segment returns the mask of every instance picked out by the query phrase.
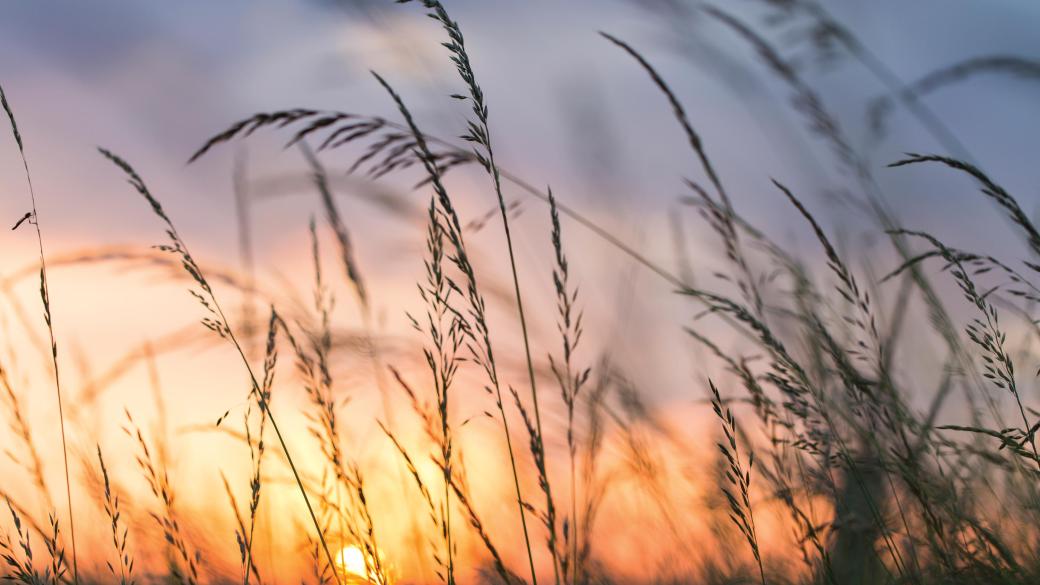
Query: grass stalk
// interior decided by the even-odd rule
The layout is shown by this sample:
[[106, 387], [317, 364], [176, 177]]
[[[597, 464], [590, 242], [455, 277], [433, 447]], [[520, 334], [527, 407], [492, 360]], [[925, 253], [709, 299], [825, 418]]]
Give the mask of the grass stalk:
[[78, 560], [75, 532], [74, 515], [72, 502], [64, 408], [62, 402], [62, 389], [57, 357], [57, 346], [53, 329], [49, 286], [42, 234], [36, 203], [35, 194], [24, 148], [23, 140], [18, 128], [15, 117], [2, 87], [0, 87], [0, 103], [8, 117], [13, 135], [18, 147], [30, 196], [31, 210], [11, 229], [15, 229], [23, 222], [27, 222], [34, 226], [39, 251], [40, 271], [40, 295], [43, 307], [44, 318], [48, 332], [50, 344], [50, 351], [58, 410], [66, 488], [66, 502], [69, 514], [70, 539], [72, 543], [73, 581], [78, 585], [79, 581]]
[[483, 368], [488, 377], [499, 413], [510, 461], [517, 506], [520, 517], [526, 551], [532, 576], [532, 583], [536, 580], [533, 556], [527, 526], [524, 502], [520, 486], [519, 475], [500, 383], [485, 312], [485, 302], [478, 289], [476, 275], [470, 262], [463, 238], [461, 224], [451, 199], [441, 180], [441, 172], [410, 112], [399, 95], [382, 77], [373, 72], [376, 79], [390, 95], [408, 124], [416, 143], [416, 153], [425, 168], [436, 194], [445, 234], [452, 245], [454, 254], [450, 259], [465, 277], [465, 295], [473, 315], [473, 322], [463, 329], [475, 343], [469, 347], [474, 358]]
[[[520, 327], [534, 416], [532, 451], [540, 477], [540, 483], [545, 494], [550, 553], [553, 559], [553, 568], [556, 585], [560, 585], [559, 553], [556, 549], [555, 507], [545, 463], [544, 436], [526, 316], [520, 285], [508, 210], [502, 188], [502, 180], [493, 149], [489, 121], [489, 111], [483, 90], [478, 83], [465, 44], [464, 36], [457, 22], [453, 21], [440, 0], [420, 0], [429, 11], [429, 16], [440, 23], [450, 40], [443, 44], [448, 50], [459, 75], [466, 86], [468, 98], [458, 95], [452, 97], [469, 100], [473, 117], [468, 124], [462, 139], [474, 145], [473, 155], [490, 176], [499, 207], [499, 211], [506, 243], [514, 295]], [[529, 556], [532, 584], [537, 585], [537, 577], [530, 549]], [[525, 522], [523, 527], [525, 539], [529, 550], [530, 544]]]
[[[259, 408], [266, 412], [286, 459], [315, 529], [330, 567], [335, 567], [335, 561], [328, 546], [294, 460], [274, 415], [269, 408], [251, 364], [229, 323], [210, 285], [204, 276], [160, 203], [151, 193], [140, 176], [126, 161], [106, 149], [99, 148], [99, 152], [119, 168], [127, 175], [128, 181], [151, 206], [153, 211], [166, 225], [170, 244], [159, 246], [160, 250], [172, 253], [181, 258], [183, 267], [196, 283], [202, 292], [194, 290], [189, 291], [210, 315], [202, 319], [202, 324], [222, 338], [229, 341], [238, 354], [245, 367], [251, 383], [250, 396], [256, 400]], [[337, 583], [341, 582], [337, 573]]]

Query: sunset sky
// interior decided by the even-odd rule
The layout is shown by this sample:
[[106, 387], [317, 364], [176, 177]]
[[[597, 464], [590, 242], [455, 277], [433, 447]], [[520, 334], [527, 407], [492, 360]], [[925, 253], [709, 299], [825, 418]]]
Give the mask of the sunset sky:
[[[415, 6], [365, 0], [161, 2], [51, 0], [5, 3], [0, 29], [0, 78], [24, 136], [48, 257], [53, 260], [51, 292], [62, 363], [74, 395], [95, 375], [147, 340], [153, 342], [199, 318], [198, 307], [164, 272], [115, 262], [62, 267], [56, 259], [105, 246], [145, 247], [163, 241], [162, 227], [117, 170], [94, 151], [99, 144], [131, 161], [161, 201], [202, 264], [240, 269], [231, 176], [236, 154], [256, 184], [304, 170], [299, 151], [279, 149], [288, 134], [262, 131], [247, 142], [224, 146], [190, 166], [185, 161], [207, 138], [252, 113], [297, 107], [338, 110], [400, 118], [368, 70], [384, 75], [410, 104], [424, 129], [450, 139], [464, 131], [465, 111], [447, 96], [461, 89], [441, 43], [442, 31]], [[679, 204], [684, 177], [703, 178], [663, 97], [633, 60], [596, 33], [604, 30], [628, 41], [656, 65], [682, 101], [741, 212], [795, 252], [821, 258], [798, 216], [768, 182], [773, 177], [795, 189], [857, 260], [879, 249], [875, 270], [885, 273], [894, 263], [874, 225], [833, 195], [843, 183], [823, 145], [790, 110], [788, 89], [776, 81], [747, 46], [715, 22], [670, 12], [673, 0], [588, 0], [507, 2], [457, 0], [446, 2], [462, 28], [490, 107], [497, 156], [503, 166], [602, 223], [617, 236], [670, 269], [677, 270], [669, 219], [683, 221], [697, 278], [710, 287], [717, 261], [697, 254], [719, 246], [694, 211]], [[564, 227], [588, 312], [589, 356], [610, 345], [654, 406], [672, 406], [665, 417], [702, 416], [703, 374], [693, 366], [662, 368], [691, 350], [679, 326], [697, 312], [660, 282], [572, 223]], [[827, 7], [906, 82], [967, 57], [1012, 54], [1040, 60], [1040, 3], [1030, 0], [854, 1], [827, 2]], [[1032, 213], [1040, 213], [1040, 183], [1037, 179], [1040, 88], [1035, 79], [985, 75], [926, 97], [977, 158]], [[906, 226], [932, 232], [966, 248], [986, 250], [1017, 243], [999, 212], [963, 177], [935, 169], [883, 169], [906, 152], [937, 152], [939, 147], [904, 110], [896, 109], [884, 141], [868, 150], [890, 204]], [[340, 201], [389, 344], [406, 365], [421, 359], [407, 343], [405, 310], [418, 306], [413, 281], [420, 276], [426, 190], [412, 190], [415, 172], [383, 181], [388, 192], [410, 204], [406, 212], [390, 213], [343, 190]], [[307, 221], [321, 209], [307, 184], [298, 182], [279, 195], [254, 204], [251, 211], [260, 284], [283, 298], [310, 299]], [[158, 368], [178, 427], [210, 423], [227, 409], [241, 409], [247, 388], [230, 354], [196, 345], [160, 359]], [[36, 329], [28, 334], [9, 298], [0, 303], [5, 340], [0, 351], [25, 353], [16, 375], [34, 388], [28, 400], [34, 421], [47, 421], [55, 414], [43, 357], [23, 350], [45, 332], [38, 310], [35, 238], [24, 228], [0, 231], [0, 274], [6, 279], [26, 268], [12, 290]], [[535, 338], [554, 343], [547, 207], [512, 188], [506, 195], [520, 202], [518, 249], [525, 294], [543, 315], [533, 326]], [[865, 106], [884, 89], [851, 58], [802, 65], [858, 147], [869, 141]], [[146, 368], [137, 367], [74, 423], [90, 457], [95, 440], [121, 450], [124, 405], [148, 421], [153, 409]], [[30, 208], [17, 149], [5, 131], [0, 142], [0, 226], [12, 224]], [[495, 208], [485, 176], [465, 170], [453, 177], [466, 221]], [[473, 234], [477, 262], [496, 286], [507, 282], [498, 223]], [[337, 323], [355, 332], [361, 319], [325, 234], [326, 270], [333, 275]], [[753, 23], [764, 22], [758, 2], [719, 0], [718, 4]], [[321, 155], [331, 174], [340, 177], [358, 151], [344, 150]], [[351, 430], [363, 446], [379, 436], [373, 417]], [[773, 37], [790, 58], [800, 55], [792, 36]], [[501, 335], [505, 356], [518, 347], [514, 336]], [[57, 435], [42, 436], [47, 453], [56, 453]], [[495, 301], [496, 318], [504, 320], [512, 306]], [[476, 393], [469, 414], [489, 408]], [[923, 351], [921, 361], [940, 363], [944, 356]], [[375, 409], [375, 398], [360, 396], [359, 407]], [[215, 469], [208, 469], [204, 481], [218, 486]], [[367, 375], [343, 366], [345, 379]], [[227, 305], [235, 307], [239, 296], [228, 289]], [[57, 482], [59, 467], [48, 463], [47, 471]]]

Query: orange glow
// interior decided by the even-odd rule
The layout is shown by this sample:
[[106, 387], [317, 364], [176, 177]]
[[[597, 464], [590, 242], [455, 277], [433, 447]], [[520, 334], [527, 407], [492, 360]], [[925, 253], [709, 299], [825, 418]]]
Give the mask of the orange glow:
[[[463, 67], [461, 39], [409, 8], [362, 0], [213, 4], [196, 20], [174, 3], [103, 2], [69, 11], [12, 7], [0, 22], [4, 106], [0, 112], [0, 582], [23, 555], [30, 571], [46, 569], [72, 583], [411, 585], [563, 585], [737, 582], [847, 583], [829, 564], [867, 559], [906, 583], [931, 565], [963, 575], [959, 555], [1014, 569], [1013, 557], [1040, 558], [1031, 482], [1040, 397], [1010, 390], [1015, 368], [977, 410], [973, 392], [997, 358], [1027, 374], [1040, 365], [1039, 286], [1027, 285], [996, 250], [1013, 230], [962, 229], [970, 195], [938, 205], [928, 177], [887, 156], [924, 143], [935, 122], [898, 124], [930, 111], [924, 91], [983, 72], [1040, 71], [1036, 59], [1008, 60], [1002, 47], [1040, 47], [1026, 18], [1010, 19], [1027, 31], [1012, 39], [974, 21], [964, 31], [1002, 42], [980, 53], [946, 26], [920, 26], [970, 53], [969, 63], [888, 87], [926, 62], [869, 82], [829, 69], [879, 70], [872, 61], [902, 48], [842, 52], [851, 38], [823, 18], [823, 0], [734, 2], [734, 21], [702, 2], [445, 3], [464, 28], [484, 90]], [[958, 99], [952, 90], [935, 104], [961, 114], [950, 136], [980, 132], [1012, 156], [981, 151], [966, 160], [995, 161], [994, 182], [1033, 189], [1035, 168], [1017, 176], [1012, 161], [1031, 158], [1040, 129], [1034, 100]], [[1003, 307], [945, 294], [975, 291], [938, 260], [963, 249], [995, 300], [1023, 303], [1024, 320], [997, 318]], [[914, 18], [874, 19], [848, 1], [844, 11], [888, 43]], [[1039, 231], [984, 182], [984, 193], [1002, 205], [1040, 256]], [[209, 137], [259, 110], [271, 112], [231, 127], [195, 163], [183, 164]], [[124, 157], [134, 173], [97, 155], [95, 143]], [[399, 88], [400, 102], [387, 95], [368, 71]], [[834, 227], [815, 194], [833, 199]], [[772, 55], [749, 31], [781, 44]], [[1020, 124], [992, 126], [987, 110]], [[647, 48], [641, 57], [610, 34]], [[1004, 465], [1004, 457], [1026, 457], [1026, 467]]]
[[358, 546], [354, 545], [348, 545], [340, 550], [336, 557], [337, 568], [350, 578], [357, 578], [364, 581], [369, 581], [373, 580], [375, 576], [369, 566], [371, 564], [366, 561], [366, 556]]

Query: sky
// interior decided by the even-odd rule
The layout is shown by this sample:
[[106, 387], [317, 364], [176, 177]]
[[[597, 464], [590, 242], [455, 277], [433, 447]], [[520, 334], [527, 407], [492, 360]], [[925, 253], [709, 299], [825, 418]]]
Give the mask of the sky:
[[[4, 82], [26, 130], [32, 161], [44, 185], [56, 191], [42, 201], [73, 212], [49, 215], [72, 240], [123, 237], [129, 211], [90, 150], [97, 143], [124, 154], [185, 208], [184, 223], [198, 222], [205, 239], [218, 235], [214, 223], [226, 218], [231, 199], [226, 196], [230, 149], [189, 168], [182, 164], [206, 136], [253, 112], [290, 107], [323, 107], [393, 116], [389, 102], [367, 73], [372, 68], [384, 74], [418, 107], [428, 125], [446, 135], [459, 134], [460, 110], [442, 95], [457, 90], [433, 23], [419, 16], [417, 7], [388, 3], [312, 2], [129, 3], [101, 1], [85, 5], [74, 2], [13, 3], [3, 25]], [[628, 40], [658, 64], [685, 103], [724, 175], [742, 190], [759, 191], [763, 177], [787, 175], [788, 182], [818, 182], [799, 154], [815, 143], [785, 111], [784, 93], [733, 36], [701, 18], [688, 23], [656, 17], [633, 1], [494, 3], [462, 1], [450, 6], [464, 28], [490, 102], [503, 159], [536, 182], [569, 187], [574, 199], [591, 199], [579, 176], [583, 158], [615, 157], [625, 173], [625, 200], [663, 207], [682, 190], [676, 177], [691, 173], [689, 158], [665, 106], [641, 70], [595, 33], [603, 29]], [[833, 2], [834, 15], [853, 28], [879, 57], [904, 79], [913, 79], [939, 66], [980, 54], [1038, 54], [1034, 25], [1040, 8], [1025, 0], [990, 3], [956, 2], [875, 3], [868, 8], [849, 2]], [[986, 77], [936, 94], [931, 104], [969, 142], [987, 167], [1025, 201], [1036, 199], [1035, 181], [1021, 175], [1035, 149], [1036, 115], [1030, 115], [1036, 88], [1020, 80]], [[855, 136], [862, 134], [863, 115], [845, 115], [880, 93], [877, 83], [852, 64], [808, 70]], [[894, 116], [898, 135], [883, 146], [879, 161], [904, 151], [936, 148], [904, 114]], [[920, 217], [938, 201], [954, 199], [957, 210], [975, 201], [965, 188], [958, 193], [907, 193], [893, 198], [902, 211]], [[611, 138], [606, 145], [572, 135], [583, 118]], [[739, 200], [751, 215], [780, 203], [753, 194]], [[754, 3], [737, 0], [725, 6], [755, 19]], [[720, 72], [724, 66], [707, 63], [715, 53], [743, 72]], [[4, 211], [18, 217], [18, 206], [7, 197]], [[760, 170], [759, 177], [740, 171], [750, 163]]]
[[[465, 110], [447, 96], [462, 89], [440, 44], [443, 34], [416, 6], [374, 1], [152, 2], [50, 0], [6, 3], [0, 27], [0, 80], [18, 117], [34, 182], [48, 259], [104, 246], [145, 247], [162, 241], [161, 227], [138, 196], [94, 149], [100, 145], [125, 157], [141, 173], [204, 265], [240, 267], [231, 178], [236, 155], [257, 186], [275, 177], [299, 176], [304, 163], [296, 149], [281, 149], [286, 134], [268, 133], [219, 149], [190, 166], [187, 159], [207, 138], [252, 113], [298, 107], [341, 110], [400, 119], [369, 70], [385, 75], [412, 107], [424, 129], [450, 139], [464, 131]], [[503, 166], [537, 186], [551, 186], [557, 197], [664, 266], [677, 271], [670, 227], [675, 220], [686, 226], [691, 264], [710, 286], [719, 246], [693, 212], [680, 204], [685, 178], [704, 179], [665, 100], [633, 60], [596, 33], [603, 30], [628, 41], [658, 68], [684, 105], [741, 213], [798, 254], [820, 259], [798, 216], [769, 184], [773, 177], [793, 188], [855, 258], [875, 258], [879, 272], [892, 263], [874, 224], [833, 195], [849, 178], [836, 171], [825, 145], [791, 111], [789, 90], [772, 78], [752, 50], [715, 21], [683, 11], [693, 0], [591, 0], [506, 2], [460, 0], [445, 2], [463, 30], [489, 104], [497, 156]], [[809, 60], [792, 27], [766, 25], [769, 12], [751, 0], [719, 0], [718, 5], [761, 27], [801, 68], [842, 122], [854, 145], [866, 148], [887, 201], [906, 226], [935, 233], [961, 247], [991, 251], [1023, 249], [1001, 214], [966, 179], [940, 169], [884, 169], [905, 152], [938, 152], [941, 147], [902, 109], [891, 115], [888, 136], [878, 144], [870, 144], [865, 108], [884, 88], [847, 55], [825, 63]], [[690, 350], [679, 326], [696, 312], [671, 289], [571, 222], [564, 226], [581, 281], [595, 350], [610, 346], [654, 404], [690, 406], [703, 389], [695, 366], [667, 367]], [[836, 0], [825, 6], [901, 79], [912, 80], [945, 65], [975, 56], [1012, 55], [1040, 62], [1040, 4], [1029, 0], [942, 0], [857, 2]], [[63, 362], [79, 385], [92, 378], [85, 363], [100, 370], [145, 340], [154, 341], [199, 317], [191, 299], [161, 271], [132, 269], [117, 262], [63, 267], [56, 259], [51, 291]], [[1037, 169], [1040, 83], [1017, 76], [984, 75], [926, 97], [926, 102], [1030, 213], [1040, 211]], [[371, 188], [344, 189], [341, 202], [383, 327], [394, 334], [408, 328], [404, 310], [418, 304], [411, 284], [421, 271], [422, 217], [429, 193], [411, 188], [415, 175], [386, 179], [382, 188], [408, 203], [409, 213], [390, 213], [357, 197]], [[307, 221], [319, 208], [314, 196], [296, 184], [250, 209], [260, 281], [269, 288], [307, 298], [306, 285], [291, 293], [285, 282], [309, 282]], [[182, 423], [210, 420], [242, 400], [233, 390], [211, 392], [241, 377], [224, 365], [228, 354], [195, 349], [161, 361], [160, 373], [177, 395]], [[547, 209], [509, 186], [506, 196], [520, 202], [517, 245], [525, 292], [537, 309], [552, 310]], [[29, 209], [21, 167], [12, 139], [0, 139], [0, 220], [13, 223]], [[31, 232], [0, 230], [0, 273], [8, 278], [36, 262]], [[478, 218], [495, 205], [484, 177], [471, 171], [455, 178], [465, 219]], [[152, 408], [138, 369], [107, 394], [99, 412]], [[473, 235], [479, 264], [495, 284], [507, 282], [496, 224]], [[348, 330], [361, 322], [347, 288], [337, 281], [337, 317]], [[11, 347], [27, 347], [34, 333], [21, 330], [9, 301], [3, 310]], [[18, 279], [13, 296], [36, 314], [34, 272]], [[339, 150], [321, 155], [330, 171], [341, 177], [353, 153]], [[86, 417], [79, 432], [115, 441], [113, 431]], [[44, 421], [54, 413], [46, 395], [33, 393], [34, 416]], [[535, 339], [552, 340], [553, 324], [548, 316], [534, 324]], [[20, 374], [32, 385], [46, 379], [28, 363]], [[504, 334], [504, 356], [519, 348]], [[944, 356], [924, 353], [923, 360], [939, 363]], [[370, 437], [373, 423], [356, 432]], [[495, 309], [504, 322], [507, 306]]]

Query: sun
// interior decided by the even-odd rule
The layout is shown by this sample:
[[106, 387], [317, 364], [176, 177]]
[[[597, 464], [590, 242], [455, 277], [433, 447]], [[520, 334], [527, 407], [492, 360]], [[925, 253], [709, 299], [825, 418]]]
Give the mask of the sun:
[[348, 545], [340, 550], [336, 557], [336, 563], [337, 567], [349, 576], [366, 581], [371, 581], [371, 573], [367, 565], [364, 553], [357, 545]]

